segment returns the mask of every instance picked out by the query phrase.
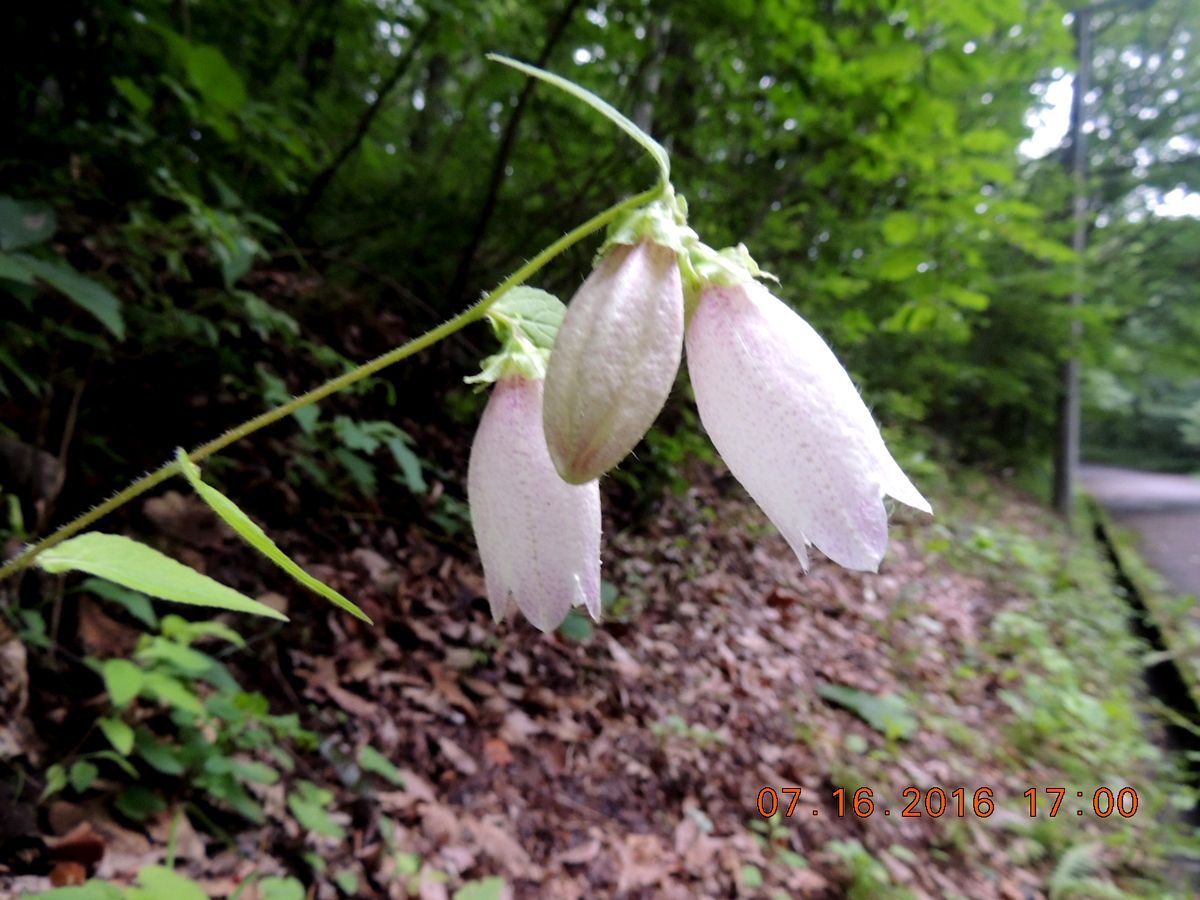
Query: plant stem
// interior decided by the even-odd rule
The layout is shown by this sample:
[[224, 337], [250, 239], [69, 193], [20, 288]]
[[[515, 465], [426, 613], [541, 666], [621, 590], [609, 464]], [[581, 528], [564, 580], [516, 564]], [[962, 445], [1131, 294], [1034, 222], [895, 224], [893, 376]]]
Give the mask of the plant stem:
[[[188, 457], [194, 462], [199, 462], [247, 436], [425, 349], [485, 316], [489, 308], [507, 292], [523, 283], [565, 250], [604, 227], [622, 214], [652, 201], [664, 191], [661, 184], [617, 203], [568, 232], [524, 264], [475, 304], [451, 319], [416, 338], [312, 389], [229, 430], [219, 437], [189, 452]], [[0, 581], [28, 567], [39, 554], [83, 530], [108, 514], [180, 472], [178, 463], [172, 460], [27, 548], [0, 568]]]

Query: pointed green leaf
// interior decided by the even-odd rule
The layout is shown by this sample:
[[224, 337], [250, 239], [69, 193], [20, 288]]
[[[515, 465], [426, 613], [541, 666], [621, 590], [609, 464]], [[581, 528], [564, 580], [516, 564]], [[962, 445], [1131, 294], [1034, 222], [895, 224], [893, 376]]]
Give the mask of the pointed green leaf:
[[120, 719], [108, 718], [102, 718], [97, 721], [98, 726], [115, 750], [123, 756], [127, 756], [133, 748], [134, 736], [133, 732], [129, 725]]
[[137, 779], [139, 776], [137, 769], [125, 758], [112, 750], [101, 750], [89, 754], [89, 757], [94, 760], [100, 759], [110, 761], [120, 768], [130, 778]]
[[178, 748], [158, 741], [152, 733], [144, 727], [140, 727], [135, 736], [135, 745], [139, 756], [151, 766], [163, 774], [172, 775], [181, 775], [186, 770]]
[[204, 715], [204, 706], [194, 692], [182, 682], [171, 676], [155, 670], [144, 674], [144, 692], [151, 695], [159, 701], [177, 709], [198, 717]]
[[381, 753], [369, 745], [364, 745], [358, 754], [358, 761], [363, 770], [377, 774], [398, 787], [404, 787], [406, 782], [403, 775], [397, 767]]
[[65, 767], [62, 764], [56, 763], [50, 766], [46, 771], [45, 776], [45, 786], [40, 800], [43, 800], [61, 791], [67, 786], [68, 780]]
[[125, 659], [108, 659], [102, 663], [102, 674], [109, 697], [114, 706], [123, 707], [136, 697], [143, 685], [144, 674], [142, 669]]
[[919, 723], [903, 698], [895, 694], [876, 695], [840, 684], [827, 683], [819, 685], [818, 692], [822, 697], [853, 712], [874, 729], [882, 733], [890, 740], [899, 739], [908, 740], [918, 731]]
[[550, 84], [589, 105], [624, 131], [642, 146], [654, 160], [660, 171], [661, 181], [665, 186], [670, 180], [670, 161], [666, 150], [633, 122], [605, 101], [589, 91], [562, 77], [503, 55], [490, 53], [487, 58]]
[[38, 558], [38, 565], [44, 570], [54, 574], [76, 570], [107, 579], [120, 585], [156, 597], [177, 602], [255, 614], [286, 621], [287, 617], [275, 610], [184, 565], [145, 545], [123, 536], [89, 531], [43, 552]]
[[84, 793], [93, 784], [99, 773], [97, 766], [89, 761], [85, 760], [78, 760], [71, 766], [68, 777], [72, 788], [78, 793]]
[[125, 77], [115, 77], [110, 80], [114, 88], [130, 105], [138, 115], [144, 116], [150, 112], [153, 106], [153, 99], [129, 78]]
[[370, 618], [355, 604], [305, 571], [289, 557], [232, 501], [216, 489], [201, 480], [199, 468], [188, 458], [184, 450], [178, 448], [176, 456], [179, 466], [191, 485], [207, 504], [247, 542], [305, 587], [324, 597], [361, 620], [373, 625]]
[[188, 76], [192, 83], [208, 102], [225, 111], [236, 111], [246, 104], [248, 97], [244, 81], [217, 47], [205, 44], [190, 44], [184, 62]]
[[125, 328], [120, 309], [120, 301], [106, 288], [98, 282], [84, 276], [65, 263], [48, 261], [24, 254], [14, 254], [13, 258], [17, 260], [41, 280], [63, 294], [98, 320], [119, 340], [124, 340]]

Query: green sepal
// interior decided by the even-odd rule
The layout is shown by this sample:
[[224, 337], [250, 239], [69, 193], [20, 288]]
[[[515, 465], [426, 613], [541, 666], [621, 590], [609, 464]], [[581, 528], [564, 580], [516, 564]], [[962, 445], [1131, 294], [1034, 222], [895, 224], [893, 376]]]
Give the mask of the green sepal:
[[671, 249], [682, 256], [690, 246], [698, 242], [698, 236], [687, 224], [687, 205], [685, 199], [677, 194], [669, 186], [661, 198], [628, 213], [613, 222], [597, 255], [597, 259], [603, 257], [616, 245], [629, 245], [648, 240]]
[[701, 242], [697, 241], [688, 247], [685, 255], [681, 256], [681, 271], [683, 279], [688, 319], [701, 292], [708, 285], [732, 286], [756, 279], [763, 279], [779, 282], [777, 277], [761, 269], [744, 244], [718, 251]]
[[535, 380], [544, 379], [549, 356], [567, 308], [556, 296], [545, 291], [527, 286], [518, 286], [511, 290], [489, 308], [486, 317], [502, 346], [499, 351], [483, 360], [481, 373], [463, 379], [468, 383], [493, 383], [507, 375], [518, 375]]
[[349, 613], [369, 624], [373, 624], [371, 619], [355, 604], [335, 590], [309, 574], [289, 557], [231, 500], [201, 479], [199, 468], [190, 460], [183, 448], [178, 448], [176, 454], [176, 459], [181, 470], [193, 488], [208, 505], [248, 543], [303, 586], [322, 596]]

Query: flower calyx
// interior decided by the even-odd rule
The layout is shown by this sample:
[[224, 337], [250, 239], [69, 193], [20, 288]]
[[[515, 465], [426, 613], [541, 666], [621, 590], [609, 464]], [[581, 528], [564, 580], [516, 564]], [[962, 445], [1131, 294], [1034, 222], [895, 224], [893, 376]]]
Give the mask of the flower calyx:
[[478, 374], [464, 378], [465, 383], [480, 384], [491, 384], [508, 375], [516, 375], [533, 380], [544, 380], [550, 354], [566, 311], [566, 306], [555, 296], [543, 290], [526, 286], [519, 286], [512, 289], [489, 308], [486, 317], [501, 345], [499, 351], [483, 360], [482, 369]]

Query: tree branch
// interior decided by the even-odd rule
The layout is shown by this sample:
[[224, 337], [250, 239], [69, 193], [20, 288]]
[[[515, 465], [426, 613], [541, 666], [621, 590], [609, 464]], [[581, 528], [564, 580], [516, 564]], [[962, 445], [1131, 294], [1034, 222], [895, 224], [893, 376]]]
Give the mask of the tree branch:
[[361, 117], [353, 134], [327, 166], [317, 174], [288, 225], [288, 230], [293, 231], [305, 221], [335, 177], [339, 169], [357, 149], [365, 138], [387, 99], [415, 59], [417, 52], [437, 21], [437, 14], [431, 14], [413, 40], [406, 54], [400, 58], [384, 83], [380, 86], [375, 99]]
[[[514, 147], [517, 133], [523, 115], [537, 83], [535, 79], [528, 78], [505, 126], [493, 163], [483, 202], [469, 241], [460, 258], [455, 277], [451, 286], [450, 297], [457, 301], [462, 296], [471, 275], [471, 269], [483, 238], [495, 209], [508, 162]], [[579, 6], [582, 0], [569, 0], [551, 27], [544, 44], [534, 64], [539, 68], [544, 68], [555, 47], [561, 39], [575, 11]]]

